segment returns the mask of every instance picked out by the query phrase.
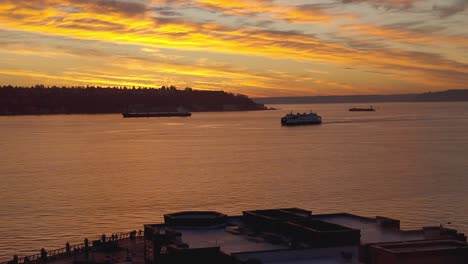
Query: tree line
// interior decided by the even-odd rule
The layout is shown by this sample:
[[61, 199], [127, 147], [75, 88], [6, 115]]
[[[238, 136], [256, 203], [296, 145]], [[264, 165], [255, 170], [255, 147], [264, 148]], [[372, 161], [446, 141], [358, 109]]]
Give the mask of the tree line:
[[185, 111], [206, 111], [261, 110], [266, 109], [264, 105], [256, 103], [245, 95], [229, 93], [222, 91], [214, 91], [196, 90], [189, 87], [178, 89], [174, 86], [163, 86], [159, 88], [123, 87], [81, 86], [62, 87], [38, 85], [29, 87], [0, 86], [0, 115], [30, 114], [68, 114], [91, 113], [113, 113], [147, 111], [175, 111], [183, 109]]

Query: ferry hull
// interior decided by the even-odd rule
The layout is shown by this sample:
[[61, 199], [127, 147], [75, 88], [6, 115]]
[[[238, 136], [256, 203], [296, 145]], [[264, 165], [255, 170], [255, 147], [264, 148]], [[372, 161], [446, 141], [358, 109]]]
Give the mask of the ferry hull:
[[306, 121], [302, 122], [303, 121], [299, 122], [281, 122], [282, 126], [293, 126], [310, 125], [319, 125], [323, 122], [319, 121], [310, 121], [304, 122]]

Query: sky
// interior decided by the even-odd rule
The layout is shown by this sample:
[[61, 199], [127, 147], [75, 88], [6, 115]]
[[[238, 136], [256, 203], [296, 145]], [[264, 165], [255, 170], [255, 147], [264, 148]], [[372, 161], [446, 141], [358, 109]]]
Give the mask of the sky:
[[468, 89], [468, 0], [197, 0], [193, 1], [177, 0], [0, 0], [0, 85], [30, 86], [37, 84], [64, 86], [81, 85], [159, 87], [163, 85], [174, 85], [180, 88], [191, 87], [195, 89], [218, 90], [244, 94], [254, 97], [320, 95], [415, 93], [453, 89]]

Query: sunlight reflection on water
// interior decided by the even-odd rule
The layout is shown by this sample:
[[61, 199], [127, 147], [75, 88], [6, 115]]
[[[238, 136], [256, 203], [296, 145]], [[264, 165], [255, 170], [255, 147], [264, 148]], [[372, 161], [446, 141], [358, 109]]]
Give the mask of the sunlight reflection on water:
[[164, 213], [182, 210], [216, 210], [229, 214], [238, 214], [247, 209], [294, 206], [310, 209], [317, 213], [344, 211], [371, 216], [384, 215], [401, 219], [403, 227], [407, 228], [451, 222], [453, 227], [468, 231], [466, 159], [468, 155], [468, 103], [394, 104], [380, 104], [376, 113], [353, 113], [346, 111], [351, 105], [337, 104], [312, 105], [314, 110], [324, 117], [324, 125], [288, 128], [280, 126], [280, 117], [291, 110], [302, 112], [313, 108], [309, 105], [281, 105], [277, 111], [215, 113], [195, 113], [189, 118], [172, 119], [158, 118], [124, 119], [119, 115], [77, 115], [0, 117], [0, 187], [0, 259], [8, 259], [15, 253], [25, 254], [36, 253], [43, 247], [50, 249], [63, 246], [66, 241], [73, 243], [80, 242], [86, 237], [95, 238], [101, 234], [139, 229], [145, 223], [161, 222]]

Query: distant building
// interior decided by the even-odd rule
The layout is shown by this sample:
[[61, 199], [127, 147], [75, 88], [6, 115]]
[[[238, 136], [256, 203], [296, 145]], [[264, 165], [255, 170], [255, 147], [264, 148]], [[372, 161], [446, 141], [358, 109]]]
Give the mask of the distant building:
[[311, 211], [295, 208], [245, 211], [242, 216], [227, 216], [221, 213], [209, 211], [199, 212], [182, 212], [164, 215], [165, 223], [159, 224], [148, 224], [144, 226], [144, 244], [145, 262], [150, 263], [240, 263], [290, 263], [295, 264], [312, 263], [410, 264], [418, 263], [431, 264], [439, 263], [448, 264], [468, 263], [468, 248], [465, 235], [454, 230], [442, 227], [427, 227], [415, 230], [400, 230], [400, 220], [383, 217], [370, 218], [344, 213], [314, 215]]

